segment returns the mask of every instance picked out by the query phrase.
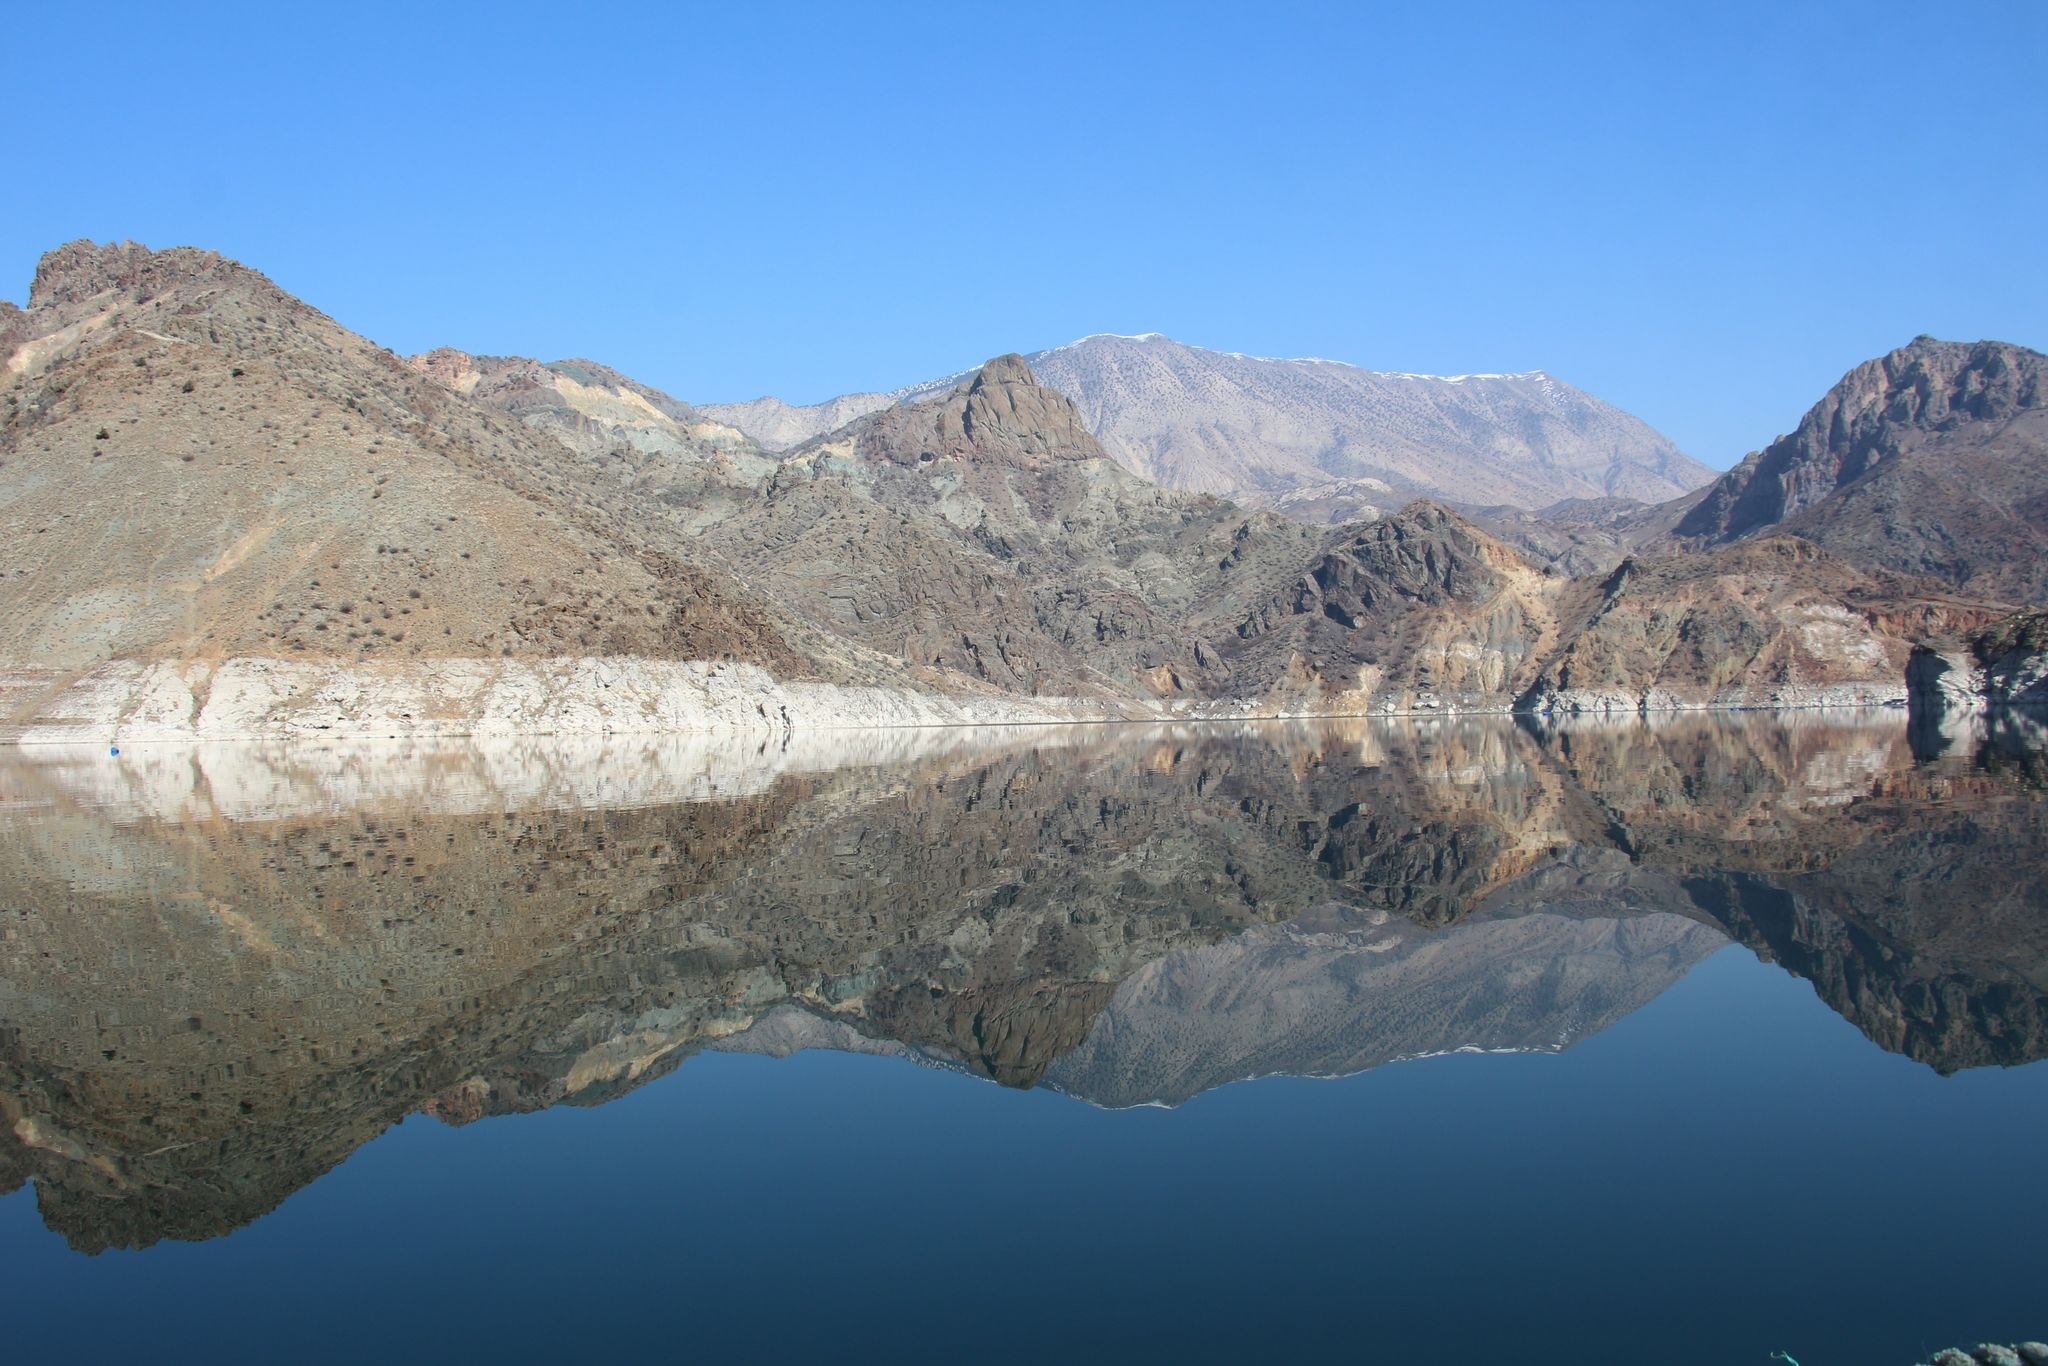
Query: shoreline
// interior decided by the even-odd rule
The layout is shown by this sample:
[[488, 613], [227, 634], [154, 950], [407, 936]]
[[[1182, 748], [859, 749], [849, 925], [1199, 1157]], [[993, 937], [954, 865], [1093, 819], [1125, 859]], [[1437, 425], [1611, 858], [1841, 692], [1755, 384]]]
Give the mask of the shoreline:
[[765, 740], [800, 733], [1096, 725], [1446, 719], [1491, 716], [1558, 722], [1639, 719], [1703, 712], [1857, 710], [1909, 711], [1905, 680], [1725, 689], [1703, 700], [1652, 688], [1637, 696], [1616, 688], [1543, 693], [1535, 706], [1490, 694], [1333, 695], [1328, 706], [1304, 706], [1304, 699], [1171, 700], [1026, 697], [986, 690], [951, 692], [908, 684], [884, 687], [777, 680], [757, 665], [602, 656], [523, 660], [464, 658], [368, 664], [241, 657], [218, 661], [114, 661], [74, 676], [45, 671], [0, 673], [0, 695], [14, 703], [0, 743], [29, 747], [100, 744], [575, 737], [753, 736]]

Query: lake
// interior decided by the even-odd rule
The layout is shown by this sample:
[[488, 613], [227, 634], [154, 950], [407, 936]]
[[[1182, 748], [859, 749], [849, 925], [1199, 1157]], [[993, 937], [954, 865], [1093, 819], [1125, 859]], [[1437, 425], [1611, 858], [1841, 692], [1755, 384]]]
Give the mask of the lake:
[[1916, 1363], [1941, 1346], [2048, 1336], [2048, 758], [2008, 726], [1911, 735], [1902, 715], [1804, 713], [1563, 724], [1496, 719], [856, 732], [775, 739], [639, 738], [14, 750], [0, 756], [0, 1242], [19, 1360], [266, 1362], [502, 1360], [1266, 1360], [1737, 1363]]

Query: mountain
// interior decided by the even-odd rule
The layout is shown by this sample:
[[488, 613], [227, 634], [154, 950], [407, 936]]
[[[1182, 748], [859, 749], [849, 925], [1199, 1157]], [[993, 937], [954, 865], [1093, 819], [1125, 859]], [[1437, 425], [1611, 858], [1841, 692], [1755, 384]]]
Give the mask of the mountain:
[[[405, 363], [235, 263], [208, 252], [75, 243], [43, 258], [27, 308], [11, 315], [5, 417], [0, 423], [0, 699], [15, 721], [54, 735], [245, 734], [370, 729], [679, 728], [1091, 716], [1397, 705], [1417, 684], [1403, 641], [1427, 654], [1523, 583], [1513, 555], [1441, 510], [1424, 505], [1371, 530], [1324, 530], [1145, 482], [1110, 460], [1070, 400], [1038, 383], [1020, 357], [999, 357], [943, 394], [878, 411], [778, 458], [677, 400], [596, 364], [435, 352]], [[1499, 686], [1505, 673], [1457, 669], [1461, 686]]]
[[62, 672], [115, 660], [319, 659], [381, 664], [428, 659], [617, 655], [680, 660], [742, 658], [800, 674], [823, 655], [794, 622], [710, 564], [666, 552], [657, 518], [615, 485], [582, 477], [558, 443], [459, 396], [285, 293], [260, 274], [206, 251], [76, 243], [44, 256], [14, 334], [0, 445], [0, 660]]
[[1929, 697], [1938, 691], [1936, 663], [1960, 680], [1971, 672], [1960, 652], [1925, 651], [1917, 665], [1914, 647], [1983, 631], [2012, 603], [2039, 603], [2048, 595], [2048, 357], [2004, 342], [1952, 343], [1925, 337], [1855, 368], [1811, 409], [1796, 428], [1703, 490], [1661, 505], [1566, 505], [1530, 515], [1489, 508], [1474, 519], [1554, 570], [1579, 573], [1558, 609], [1570, 625], [1523, 702], [1529, 707], [1634, 708], [1698, 699], [1753, 705], [1895, 700], [1909, 664]]
[[1851, 371], [1807, 413], [1796, 429], [1722, 476], [1671, 530], [1676, 542], [1707, 549], [1771, 531], [1796, 535], [1860, 566], [1934, 578], [1963, 593], [2013, 602], [2048, 602], [2048, 355], [2003, 342], [1955, 343], [1924, 337]]
[[[1074, 399], [1088, 427], [1122, 466], [1165, 487], [1210, 492], [1320, 522], [1371, 516], [1419, 497], [1533, 508], [1574, 497], [1672, 498], [1709, 482], [1714, 475], [1642, 422], [1546, 374], [1431, 376], [1370, 371], [1336, 361], [1271, 359], [1205, 350], [1150, 333], [1139, 337], [1099, 335], [1024, 357], [1042, 382]], [[773, 401], [703, 406], [705, 415], [747, 431], [768, 446], [798, 444], [845, 423], [847, 414], [917, 400], [950, 386], [958, 376], [889, 393], [849, 396], [805, 409]]]
[[[0, 721], [55, 738], [493, 730], [763, 730], [839, 725], [1529, 709], [1582, 710], [1899, 701], [1913, 644], [1981, 630], [2033, 584], [2044, 498], [2038, 355], [2008, 347], [1923, 342], [1857, 371], [1789, 438], [1707, 490], [1653, 505], [1611, 494], [1564, 499], [1536, 512], [1417, 499], [1373, 519], [1326, 527], [1143, 478], [1112, 456], [1085, 407], [1011, 354], [778, 453], [693, 406], [598, 364], [435, 351], [405, 362], [212, 252], [73, 244], [43, 258], [27, 307], [0, 314], [8, 347], [0, 454]], [[1048, 354], [1053, 367], [1121, 355], [1124, 339], [1096, 339]], [[1193, 350], [1143, 338], [1128, 344], [1160, 365]], [[1478, 376], [1443, 392], [1494, 393]], [[1349, 369], [1285, 362], [1314, 378]], [[1937, 529], [1959, 554], [1934, 556]]]
[[1016, 693], [1141, 698], [1176, 707], [1240, 704], [1312, 712], [1376, 705], [1422, 687], [1477, 694], [1504, 686], [1512, 667], [1443, 658], [1462, 621], [1514, 617], [1509, 649], [1523, 619], [1541, 615], [1524, 597], [1543, 588], [1519, 558], [1443, 509], [1420, 503], [1376, 525], [1321, 530], [1205, 495], [1155, 487], [1111, 461], [1071, 400], [1039, 382], [1024, 359], [997, 357], [943, 394], [879, 410], [789, 452], [757, 498], [702, 526], [701, 541], [818, 626], [921, 667], [940, 667]]
[[937, 668], [907, 677], [898, 658], [863, 650], [746, 583], [691, 531], [703, 507], [754, 496], [751, 479], [772, 466], [749, 440], [601, 367], [439, 356], [416, 367], [352, 333], [250, 269], [208, 251], [75, 242], [41, 259], [25, 310], [9, 312], [0, 419], [0, 726], [34, 724], [43, 735], [300, 733], [338, 730], [637, 729], [1059, 717]]

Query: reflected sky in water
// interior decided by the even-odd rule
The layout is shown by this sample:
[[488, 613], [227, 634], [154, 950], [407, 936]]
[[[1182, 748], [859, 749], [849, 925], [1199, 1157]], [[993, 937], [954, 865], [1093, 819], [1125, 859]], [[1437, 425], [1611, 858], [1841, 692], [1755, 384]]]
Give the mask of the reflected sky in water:
[[2035, 1336], [2048, 1188], [2036, 1156], [2048, 1111], [2048, 817], [2028, 736], [1907, 734], [1902, 718], [1811, 715], [1532, 728], [1504, 722], [892, 732], [759, 742], [649, 741], [19, 752], [0, 764], [0, 1128], [0, 1263], [33, 1312], [21, 1348], [80, 1359], [330, 1360], [712, 1353], [729, 1358], [1341, 1357], [1560, 1360], [1906, 1362], [1947, 1343]]

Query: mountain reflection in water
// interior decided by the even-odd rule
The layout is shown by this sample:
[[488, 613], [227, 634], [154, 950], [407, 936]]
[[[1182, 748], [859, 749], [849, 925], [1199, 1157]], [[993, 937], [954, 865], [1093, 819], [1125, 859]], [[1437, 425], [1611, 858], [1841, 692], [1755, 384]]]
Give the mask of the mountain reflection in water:
[[450, 1121], [615, 1098], [709, 1049], [778, 1054], [813, 1047], [900, 1054], [1016, 1087], [1047, 1086], [1104, 1107], [1178, 1103], [1239, 1077], [1342, 1074], [1445, 1051], [1565, 1049], [1648, 1002], [1729, 940], [1794, 972], [1873, 1043], [1942, 1071], [2024, 1063], [2048, 1054], [2048, 831], [2039, 764], [2010, 732], [1910, 736], [1900, 716], [1692, 716], [1539, 730], [1501, 720], [888, 732], [759, 741], [645, 740], [19, 751], [0, 761], [0, 1132], [0, 1193], [33, 1179], [43, 1220], [80, 1250], [210, 1238], [257, 1218], [410, 1112]]

